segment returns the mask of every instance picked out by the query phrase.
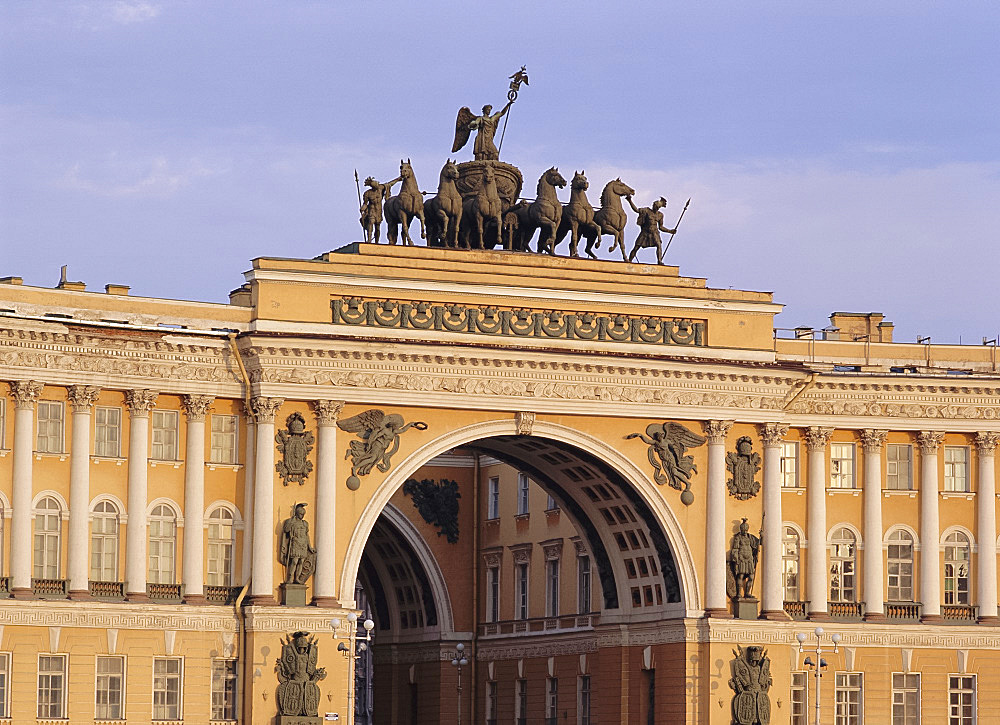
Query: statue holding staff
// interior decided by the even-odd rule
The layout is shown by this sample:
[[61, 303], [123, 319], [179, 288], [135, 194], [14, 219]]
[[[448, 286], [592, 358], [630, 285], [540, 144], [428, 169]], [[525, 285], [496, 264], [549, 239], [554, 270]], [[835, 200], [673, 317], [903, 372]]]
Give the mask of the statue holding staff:
[[477, 134], [474, 146], [474, 160], [479, 161], [495, 161], [499, 159], [499, 151], [494, 141], [499, 122], [508, 112], [517, 97], [518, 89], [522, 83], [527, 85], [528, 79], [524, 66], [510, 77], [511, 81], [507, 104], [497, 113], [493, 114], [491, 105], [482, 106], [482, 115], [474, 115], [468, 107], [463, 107], [459, 110], [456, 122], [456, 129], [452, 152], [455, 153], [465, 146], [472, 131], [476, 130]]
[[383, 218], [383, 203], [391, 194], [391, 187], [403, 179], [399, 177], [386, 183], [380, 183], [374, 177], [370, 176], [364, 181], [367, 188], [362, 198], [360, 213], [360, 222], [365, 234], [365, 241], [377, 243], [380, 241], [380, 229]]

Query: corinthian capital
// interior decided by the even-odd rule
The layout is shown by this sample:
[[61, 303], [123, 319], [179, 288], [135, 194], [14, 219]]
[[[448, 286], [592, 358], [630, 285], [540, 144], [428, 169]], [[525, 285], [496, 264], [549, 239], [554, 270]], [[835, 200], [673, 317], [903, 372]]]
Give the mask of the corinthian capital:
[[318, 400], [310, 402], [317, 420], [318, 426], [332, 426], [336, 424], [340, 413], [345, 403], [344, 401], [322, 400]]
[[39, 397], [45, 384], [38, 381], [28, 380], [21, 381], [12, 381], [10, 384], [12, 397], [14, 398], [15, 408], [33, 408]]
[[274, 398], [258, 396], [251, 399], [251, 405], [255, 418], [258, 423], [274, 423], [277, 412], [284, 402], [282, 398]]
[[129, 408], [131, 417], [137, 418], [142, 417], [148, 417], [151, 409], [155, 403], [158, 397], [158, 392], [146, 389], [139, 389], [135, 390], [126, 391], [125, 395], [126, 403]]
[[702, 422], [703, 430], [707, 438], [709, 444], [713, 444], [724, 443], [727, 435], [735, 421], [727, 420], [711, 420]]
[[214, 396], [192, 395], [185, 395], [182, 400], [182, 405], [189, 421], [203, 421], [214, 400]]
[[781, 423], [767, 423], [758, 425], [764, 448], [779, 446], [787, 435], [789, 430], [789, 426]]
[[936, 453], [944, 438], [944, 432], [938, 431], [922, 431], [918, 434], [917, 439], [922, 454], [931, 454]]
[[993, 456], [997, 445], [1000, 444], [1000, 432], [988, 431], [982, 431], [977, 433], [975, 440], [978, 452], [980, 456]]
[[888, 430], [869, 429], [865, 429], [860, 432], [863, 450], [867, 453], [880, 453], [885, 443], [888, 434]]
[[100, 393], [100, 388], [96, 386], [76, 384], [68, 387], [68, 398], [71, 404], [74, 413], [85, 413], [89, 412]]
[[821, 451], [826, 448], [834, 431], [832, 427], [811, 426], [806, 430], [805, 435], [807, 449], [811, 451]]

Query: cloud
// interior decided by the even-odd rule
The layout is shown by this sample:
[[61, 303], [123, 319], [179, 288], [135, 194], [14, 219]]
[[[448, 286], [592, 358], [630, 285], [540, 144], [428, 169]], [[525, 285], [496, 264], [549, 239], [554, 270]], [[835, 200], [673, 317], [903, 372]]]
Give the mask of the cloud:
[[161, 7], [145, 1], [131, 2], [127, 0], [116, 0], [110, 8], [110, 16], [113, 21], [120, 24], [133, 24], [152, 20], [160, 14]]
[[126, 164], [116, 163], [118, 159], [115, 155], [99, 168], [87, 167], [81, 162], [76, 163], [66, 171], [61, 180], [64, 187], [105, 197], [149, 197], [164, 198], [169, 197], [196, 179], [218, 173], [196, 159], [188, 159], [174, 164], [162, 155], [145, 160], [132, 160]]

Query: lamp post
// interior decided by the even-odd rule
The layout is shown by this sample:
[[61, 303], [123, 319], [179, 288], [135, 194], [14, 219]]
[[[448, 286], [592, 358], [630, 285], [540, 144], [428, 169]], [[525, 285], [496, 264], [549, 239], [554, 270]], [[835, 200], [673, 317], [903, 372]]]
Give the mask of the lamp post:
[[457, 707], [458, 711], [457, 720], [457, 725], [461, 725], [461, 715], [462, 703], [461, 699], [462, 691], [462, 667], [468, 664], [468, 659], [464, 656], [465, 645], [459, 642], [456, 646], [456, 655], [451, 661], [451, 665], [457, 668], [458, 679], [457, 682]]
[[[337, 650], [342, 653], [345, 659], [350, 659], [351, 663], [349, 668], [347, 685], [348, 725], [352, 725], [355, 720], [354, 707], [352, 703], [352, 689], [351, 684], [355, 677], [357, 661], [368, 648], [370, 643], [373, 639], [372, 631], [375, 625], [372, 619], [365, 619], [362, 624], [365, 631], [364, 638], [357, 635], [357, 625], [358, 617], [357, 613], [352, 612], [347, 615], [347, 620], [350, 625], [347, 642], [343, 641], [338, 643]], [[329, 624], [334, 630], [336, 639], [336, 630], [340, 623], [339, 619], [332, 619]], [[352, 639], [354, 642], [353, 655], [351, 654], [352, 648], [349, 643]]]
[[[816, 627], [814, 633], [816, 640], [816, 646], [813, 652], [816, 656], [815, 662], [810, 655], [802, 663], [813, 671], [815, 680], [815, 714], [814, 725], [820, 725], [821, 704], [820, 699], [822, 671], [829, 666], [823, 657], [822, 636], [824, 632], [823, 627]], [[798, 651], [800, 655], [803, 651], [803, 646], [807, 638], [807, 634], [799, 632], [796, 637], [799, 644]], [[841, 637], [839, 633], [835, 633], [830, 637], [833, 644], [833, 653], [838, 653], [838, 648]], [[806, 686], [808, 696], [808, 682]]]

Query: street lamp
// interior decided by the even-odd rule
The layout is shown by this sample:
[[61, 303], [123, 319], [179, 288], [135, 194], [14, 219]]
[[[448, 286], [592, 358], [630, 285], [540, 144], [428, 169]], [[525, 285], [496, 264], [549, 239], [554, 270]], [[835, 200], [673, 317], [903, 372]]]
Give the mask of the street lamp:
[[468, 664], [468, 659], [464, 656], [465, 645], [459, 642], [456, 646], [456, 655], [451, 661], [451, 665], [457, 668], [458, 677], [457, 686], [457, 705], [458, 709], [457, 724], [461, 725], [461, 712], [462, 704], [461, 700], [462, 688], [462, 667]]
[[[372, 631], [375, 625], [372, 619], [365, 619], [362, 624], [366, 634], [362, 637], [356, 635], [358, 617], [357, 613], [352, 612], [347, 615], [347, 620], [350, 625], [348, 635], [347, 642], [343, 641], [338, 643], [337, 650], [342, 653], [344, 657], [352, 660], [348, 675], [347, 688], [348, 725], [352, 724], [355, 720], [352, 702], [352, 691], [351, 684], [355, 677], [357, 661], [368, 648], [370, 643], [373, 639]], [[336, 636], [336, 631], [340, 624], [340, 620], [332, 619], [329, 623]], [[347, 643], [354, 639], [354, 654], [351, 656], [351, 646]]]
[[[815, 716], [814, 725], [820, 725], [820, 692], [822, 672], [829, 664], [822, 657], [823, 650], [821, 640], [824, 631], [822, 627], [816, 627], [814, 633], [816, 640], [816, 648], [812, 651], [816, 656], [815, 662], [811, 656], [806, 657], [802, 663], [813, 671], [815, 679]], [[838, 653], [838, 647], [842, 637], [839, 633], [835, 633], [830, 637], [833, 644], [833, 653]], [[796, 637], [799, 644], [798, 653], [802, 653], [804, 644], [807, 638], [807, 634], [799, 632]], [[807, 694], [808, 696], [808, 683], [806, 683]]]

